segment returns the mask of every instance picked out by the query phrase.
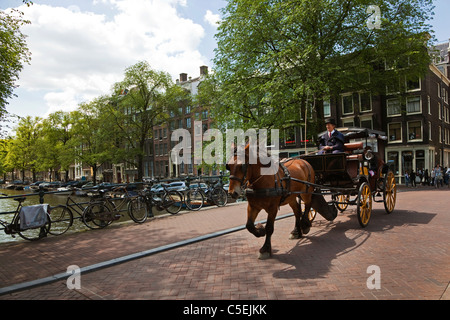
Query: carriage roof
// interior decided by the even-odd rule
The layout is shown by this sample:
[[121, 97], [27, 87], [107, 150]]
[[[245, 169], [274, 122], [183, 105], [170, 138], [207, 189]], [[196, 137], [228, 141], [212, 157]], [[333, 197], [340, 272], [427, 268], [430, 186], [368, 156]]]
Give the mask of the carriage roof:
[[[342, 127], [340, 128], [336, 128], [336, 131], [337, 130], [343, 134], [347, 142], [352, 139], [371, 138], [375, 138], [377, 139], [386, 141], [387, 139], [386, 133], [381, 131], [370, 129], [365, 128], [349, 127]], [[323, 136], [327, 131], [323, 131], [325, 132], [321, 132], [318, 136], [319, 138]]]

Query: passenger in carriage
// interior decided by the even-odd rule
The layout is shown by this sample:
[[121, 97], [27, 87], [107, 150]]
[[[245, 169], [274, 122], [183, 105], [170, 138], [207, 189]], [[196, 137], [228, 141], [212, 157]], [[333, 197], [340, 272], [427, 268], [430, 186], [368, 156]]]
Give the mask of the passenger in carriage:
[[332, 154], [344, 152], [344, 148], [345, 140], [344, 135], [336, 129], [336, 123], [331, 119], [326, 122], [327, 132], [320, 138], [319, 143], [319, 155], [328, 154], [332, 153]]

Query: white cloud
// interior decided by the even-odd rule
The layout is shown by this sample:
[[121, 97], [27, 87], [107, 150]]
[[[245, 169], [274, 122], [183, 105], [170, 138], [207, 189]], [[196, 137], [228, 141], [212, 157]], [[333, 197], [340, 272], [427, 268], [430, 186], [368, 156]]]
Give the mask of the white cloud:
[[219, 22], [220, 22], [220, 15], [218, 14], [213, 14], [213, 12], [209, 10], [207, 10], [205, 15], [204, 17], [204, 21], [208, 22], [211, 25], [215, 27], [217, 27]]
[[187, 0], [94, 0], [92, 4], [113, 6], [115, 16], [109, 16], [82, 11], [76, 5], [66, 8], [35, 4], [29, 7], [22, 6], [21, 9], [32, 23], [23, 28], [23, 32], [28, 35], [27, 42], [32, 55], [31, 65], [24, 68], [20, 78], [20, 88], [29, 91], [46, 91], [44, 98], [50, 112], [62, 109], [72, 110], [81, 102], [90, 100], [102, 94], [108, 93], [113, 83], [122, 80], [125, 68], [141, 60], [147, 60], [154, 69], [169, 72], [175, 80], [182, 71], [198, 76], [200, 66], [204, 64], [206, 60], [200, 53], [198, 48], [205, 32], [202, 27], [191, 20], [182, 18], [177, 12], [177, 5], [186, 6]]

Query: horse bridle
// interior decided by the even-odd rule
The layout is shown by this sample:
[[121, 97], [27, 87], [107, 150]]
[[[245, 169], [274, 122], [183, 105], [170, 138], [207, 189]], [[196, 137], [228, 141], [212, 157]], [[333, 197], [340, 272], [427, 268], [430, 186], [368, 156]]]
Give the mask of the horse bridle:
[[[229, 179], [232, 180], [234, 180], [240, 182], [241, 186], [245, 186], [244, 185], [246, 178], [247, 174], [248, 164], [243, 164], [242, 167], [243, 174], [244, 173], [242, 178], [237, 177], [233, 175], [230, 175]], [[227, 164], [226, 167], [227, 170], [230, 170], [229, 164]]]

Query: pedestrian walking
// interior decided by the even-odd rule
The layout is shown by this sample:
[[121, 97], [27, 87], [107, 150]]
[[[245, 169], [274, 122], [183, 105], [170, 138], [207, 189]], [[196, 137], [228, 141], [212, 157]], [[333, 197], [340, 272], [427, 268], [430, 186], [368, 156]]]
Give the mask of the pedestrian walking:
[[428, 169], [425, 169], [424, 174], [424, 185], [429, 186], [430, 182], [429, 181], [429, 173]]
[[437, 164], [435, 168], [435, 188], [439, 188], [439, 183], [441, 186], [441, 187], [443, 186], [442, 181], [443, 181], [442, 172], [439, 164]]
[[430, 183], [431, 181], [431, 186], [434, 186], [435, 184], [435, 169], [434, 167], [431, 171], [431, 179]]
[[410, 179], [410, 177], [407, 171], [405, 171], [405, 184], [407, 188], [409, 187]]
[[450, 187], [450, 167], [448, 167], [446, 171], [447, 181], [447, 185], [449, 189]]
[[415, 174], [414, 170], [412, 170], [410, 176], [411, 185], [412, 187], [416, 187], [416, 172]]
[[419, 168], [417, 168], [416, 173], [416, 183], [418, 183], [420, 185], [422, 183], [423, 175], [423, 171]]

